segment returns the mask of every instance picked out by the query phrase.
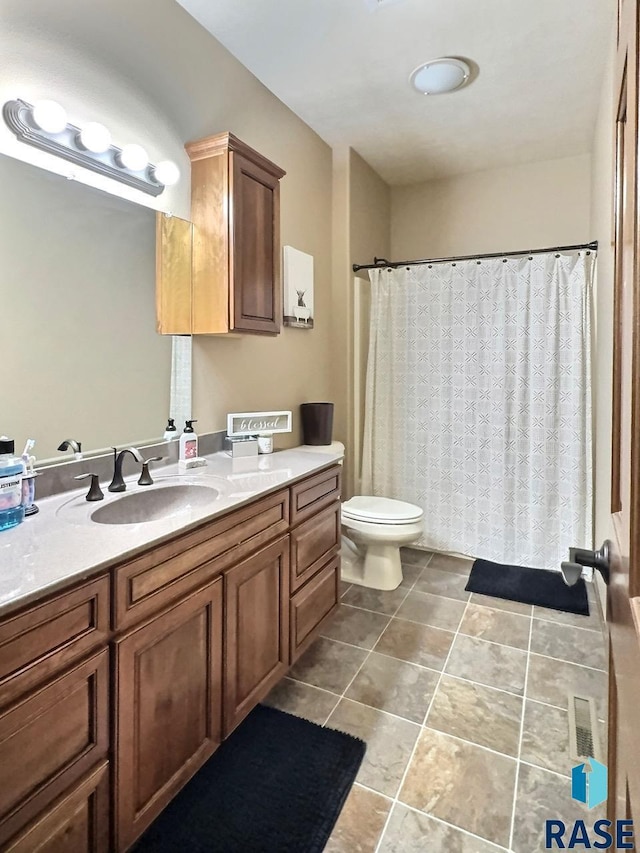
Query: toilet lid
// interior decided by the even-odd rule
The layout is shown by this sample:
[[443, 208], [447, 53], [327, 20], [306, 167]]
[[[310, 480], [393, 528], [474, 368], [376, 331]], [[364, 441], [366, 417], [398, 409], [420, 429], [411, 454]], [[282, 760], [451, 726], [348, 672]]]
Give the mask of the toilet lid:
[[344, 516], [356, 520], [384, 523], [406, 523], [421, 520], [424, 512], [419, 507], [406, 502], [388, 498], [371, 496], [357, 496], [342, 504], [342, 512]]

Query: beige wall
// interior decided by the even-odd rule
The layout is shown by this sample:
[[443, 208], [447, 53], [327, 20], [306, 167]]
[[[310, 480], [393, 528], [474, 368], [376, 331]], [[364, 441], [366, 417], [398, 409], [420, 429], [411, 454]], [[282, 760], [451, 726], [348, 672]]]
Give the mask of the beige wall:
[[583, 156], [540, 162], [461, 175], [411, 186], [392, 188], [391, 251], [394, 259], [413, 259], [427, 257], [441, 257], [579, 243], [589, 240], [590, 180], [590, 156]]
[[336, 407], [334, 437], [344, 442], [346, 449], [344, 488], [346, 496], [358, 490], [359, 458], [364, 398], [362, 394], [364, 386], [368, 340], [368, 283], [355, 284], [352, 263], [369, 261], [375, 255], [386, 255], [390, 248], [391, 189], [353, 149], [337, 148], [333, 156], [333, 312], [332, 392]]
[[613, 324], [613, 257], [612, 236], [614, 149], [613, 141], [614, 111], [613, 62], [615, 41], [611, 38], [612, 50], [603, 85], [597, 122], [594, 136], [593, 155], [591, 221], [591, 233], [599, 242], [595, 304], [594, 401], [595, 443], [595, 546], [599, 545], [612, 534], [610, 511], [612, 384]]
[[[248, 336], [235, 340], [194, 339], [194, 412], [200, 430], [223, 429], [228, 411], [267, 408], [294, 410], [295, 435], [278, 439], [280, 445], [298, 441], [297, 405], [305, 400], [331, 399], [331, 194], [332, 164], [330, 148], [260, 83], [173, 0], [92, 0], [91, 4], [73, 0], [1, 0], [0, 52], [4, 59], [0, 97], [53, 98], [66, 106], [71, 121], [101, 120], [109, 126], [117, 143], [135, 141], [145, 145], [153, 161], [165, 157], [179, 162], [184, 176], [177, 188], [160, 196], [157, 203], [141, 193], [133, 193], [135, 201], [189, 218], [188, 160], [183, 150], [184, 142], [229, 129], [288, 171], [282, 182], [282, 241], [315, 256], [315, 330], [285, 329], [277, 339]], [[0, 151], [29, 160], [34, 154], [0, 126]], [[38, 164], [67, 174], [68, 166], [45, 155], [37, 155]], [[110, 181], [103, 188], [128, 198], [133, 194]], [[78, 173], [78, 179], [94, 182], [95, 177]], [[33, 391], [38, 394], [37, 377], [32, 378]], [[96, 316], [96, 334], [101, 330]]]

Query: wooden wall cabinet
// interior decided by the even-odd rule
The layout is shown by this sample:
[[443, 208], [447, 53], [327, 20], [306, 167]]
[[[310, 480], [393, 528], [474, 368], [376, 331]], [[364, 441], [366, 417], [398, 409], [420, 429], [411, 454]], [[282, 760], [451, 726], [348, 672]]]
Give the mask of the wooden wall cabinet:
[[[193, 231], [188, 230], [188, 223], [172, 222], [158, 215], [157, 283], [158, 331], [165, 334], [222, 334], [230, 332], [277, 334], [280, 328], [282, 312], [280, 272], [280, 180], [286, 172], [230, 133], [222, 133], [187, 144], [186, 149], [191, 161], [191, 216]], [[186, 273], [190, 266], [190, 279]]]

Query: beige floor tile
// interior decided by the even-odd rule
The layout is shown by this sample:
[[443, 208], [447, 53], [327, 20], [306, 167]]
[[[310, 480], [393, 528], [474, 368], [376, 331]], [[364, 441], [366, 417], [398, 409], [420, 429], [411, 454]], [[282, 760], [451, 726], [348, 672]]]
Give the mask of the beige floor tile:
[[469, 603], [460, 627], [460, 632], [467, 635], [523, 649], [528, 649], [531, 617]]
[[514, 828], [513, 849], [514, 853], [545, 853], [548, 849], [545, 844], [544, 831], [546, 819], [560, 820], [572, 825], [575, 820], [581, 819], [591, 826], [595, 821], [604, 817], [604, 807], [599, 807], [590, 811], [577, 802], [571, 799], [571, 785], [570, 780], [544, 770], [520, 764]]
[[474, 560], [470, 558], [460, 557], [444, 554], [434, 553], [432, 558], [429, 563], [429, 567], [442, 571], [446, 571], [465, 576], [468, 579]]
[[387, 712], [395, 714], [417, 723], [422, 724], [440, 676], [438, 672], [424, 668], [373, 652], [366, 661], [345, 695], [348, 698]]
[[424, 728], [399, 796], [402, 802], [502, 846], [508, 843], [512, 813], [517, 761], [429, 729]]
[[475, 836], [466, 833], [432, 818], [427, 815], [408, 808], [400, 803], [396, 803], [379, 848], [379, 853], [432, 853], [497, 853], [502, 849]]
[[471, 603], [489, 607], [500, 610], [516, 613], [523, 615], [530, 616], [533, 609], [531, 605], [505, 599], [482, 595], [477, 593], [472, 593], [470, 600]]
[[466, 636], [459, 634], [455, 640], [445, 670], [449, 674], [458, 676], [472, 681], [520, 695], [524, 692], [527, 658], [527, 653], [521, 650]]
[[576, 762], [569, 756], [569, 733], [568, 712], [527, 699], [525, 710], [521, 756], [521, 760], [570, 777], [572, 767]]
[[530, 658], [527, 688], [527, 698], [545, 702], [567, 710], [569, 692], [595, 700], [599, 719], [606, 719], [608, 687], [607, 674], [598, 670], [590, 669], [566, 662], [531, 654]]
[[285, 678], [273, 688], [264, 701], [265, 704], [306, 719], [318, 724], [323, 725], [339, 700], [339, 696], [312, 686], [287, 678]]
[[356, 780], [370, 788], [389, 797], [395, 796], [408, 763], [420, 730], [418, 725], [343, 698], [326, 723], [329, 727], [344, 731], [365, 741], [367, 749]]
[[419, 592], [428, 593], [466, 602], [471, 595], [465, 589], [467, 577], [448, 571], [444, 571], [433, 567], [431, 562], [425, 569], [416, 583], [414, 589]]
[[401, 619], [392, 619], [388, 626], [375, 647], [375, 651], [398, 659], [428, 667], [437, 670], [441, 670], [448, 654], [455, 635], [451, 632]]
[[577, 664], [605, 670], [607, 666], [604, 639], [601, 633], [536, 619], [533, 624], [531, 651], [535, 653], [545, 655]]
[[393, 801], [360, 786], [356, 783], [351, 790], [325, 849], [325, 853], [375, 853], [376, 848]]
[[291, 678], [336, 694], [342, 694], [360, 667], [367, 655], [367, 651], [319, 637], [294, 665], [289, 673]]
[[360, 586], [354, 584], [346, 594], [342, 597], [342, 603], [348, 605], [372, 611], [391, 616], [394, 614], [406, 596], [408, 591], [406, 587], [400, 586], [396, 590], [388, 591], [375, 590]]
[[464, 602], [418, 592], [411, 591], [397, 612], [396, 617], [451, 631], [456, 631], [459, 625], [466, 606]]
[[323, 629], [322, 636], [354, 645], [366, 649], [372, 649], [375, 644], [389, 622], [389, 617], [379, 614], [341, 604], [336, 614]]
[[339, 593], [340, 597], [343, 597], [346, 592], [351, 588], [352, 584], [344, 582], [345, 581], [339, 581]]
[[517, 756], [518, 751], [523, 702], [521, 698], [492, 688], [453, 678], [445, 675], [440, 682], [426, 722], [427, 726], [512, 756]]
[[432, 558], [432, 553], [428, 551], [424, 551], [419, 549], [409, 548], [404, 547], [400, 549], [401, 560], [403, 564], [413, 564], [422, 567], [426, 566]]
[[403, 588], [412, 588], [416, 581], [421, 575], [424, 570], [424, 566], [420, 565], [403, 563], [402, 568], [403, 579], [400, 585]]
[[534, 617], [543, 620], [566, 625], [602, 632], [602, 621], [598, 608], [590, 604], [590, 615], [588, 616], [564, 612], [542, 607], [534, 606], [533, 611]]

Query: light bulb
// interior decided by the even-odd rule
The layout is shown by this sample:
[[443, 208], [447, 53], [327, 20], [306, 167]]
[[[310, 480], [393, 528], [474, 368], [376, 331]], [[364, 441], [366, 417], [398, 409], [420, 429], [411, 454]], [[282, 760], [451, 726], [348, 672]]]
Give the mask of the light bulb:
[[143, 170], [148, 165], [148, 157], [147, 153], [143, 147], [137, 144], [128, 144], [123, 147], [121, 151], [117, 156], [117, 160], [121, 166], [135, 172]]
[[176, 164], [168, 160], [164, 160], [155, 165], [152, 170], [152, 176], [155, 181], [165, 186], [171, 186], [178, 182], [180, 176], [180, 172]]
[[80, 147], [96, 154], [103, 153], [108, 150], [111, 144], [111, 134], [105, 126], [97, 122], [90, 122], [83, 127], [78, 135], [78, 142]]
[[32, 108], [32, 118], [37, 127], [46, 132], [54, 134], [62, 132], [66, 128], [67, 122], [67, 116], [63, 107], [56, 102], [51, 100], [40, 100], [35, 102]]

